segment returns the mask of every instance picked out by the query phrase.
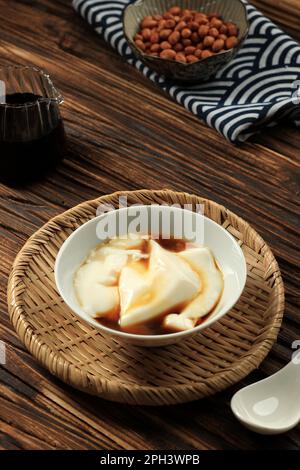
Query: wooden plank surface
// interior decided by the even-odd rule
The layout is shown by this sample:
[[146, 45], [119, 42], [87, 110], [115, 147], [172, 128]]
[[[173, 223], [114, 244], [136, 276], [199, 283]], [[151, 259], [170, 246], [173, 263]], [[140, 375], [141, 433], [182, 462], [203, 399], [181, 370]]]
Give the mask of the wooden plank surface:
[[[0, 186], [0, 339], [7, 344], [7, 361], [0, 371], [0, 449], [300, 449], [299, 427], [282, 436], [269, 438], [253, 434], [241, 427], [232, 416], [229, 406], [231, 395], [242, 386], [274, 372], [291, 359], [291, 343], [300, 337], [299, 294], [299, 194], [300, 138], [299, 131], [286, 125], [264, 133], [240, 147], [232, 146], [211, 129], [206, 128], [197, 119], [158, 90], [110, 49], [73, 11], [69, 0], [0, 0], [2, 16], [0, 39], [0, 63], [31, 63], [47, 70], [65, 97], [63, 111], [69, 143], [68, 157], [56, 171], [44, 180], [21, 189]], [[274, 251], [283, 274], [286, 290], [286, 309], [284, 323], [278, 342], [259, 369], [238, 385], [213, 397], [189, 404], [164, 408], [129, 407], [86, 396], [55, 379], [34, 360], [18, 339], [9, 322], [6, 303], [6, 286], [10, 268], [16, 254], [28, 237], [48, 219], [82, 201], [118, 190], [143, 188], [168, 188], [188, 191], [216, 200], [247, 219], [265, 239]], [[271, 0], [252, 1], [299, 40], [300, 1], [296, 0], [277, 1], [275, 9]]]

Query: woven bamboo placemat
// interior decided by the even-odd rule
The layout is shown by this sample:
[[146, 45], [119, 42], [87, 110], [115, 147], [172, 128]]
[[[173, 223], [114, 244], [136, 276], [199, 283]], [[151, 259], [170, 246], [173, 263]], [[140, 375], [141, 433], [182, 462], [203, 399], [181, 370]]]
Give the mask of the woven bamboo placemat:
[[[249, 224], [222, 206], [197, 196], [165, 190], [157, 191], [141, 190], [129, 192], [116, 193], [83, 203], [51, 220], [29, 239], [15, 260], [8, 284], [8, 302], [10, 318], [20, 338], [32, 354], [53, 374], [65, 382], [85, 392], [120, 402], [133, 404], [160, 405], [187, 402], [213, 394], [239, 381], [257, 367], [265, 357], [276, 339], [281, 324], [284, 307], [284, 287], [277, 263], [269, 247]], [[219, 321], [192, 338], [164, 348], [143, 348], [126, 344], [98, 332], [78, 319], [63, 302], [56, 290], [53, 271], [56, 254], [64, 240], [79, 226], [95, 216], [99, 204], [112, 204], [117, 208], [119, 195], [127, 196], [129, 204], [135, 203], [144, 204], [157, 203], [204, 204], [205, 215], [220, 224], [234, 236], [241, 246], [247, 260], [248, 274], [245, 290], [236, 306]]]

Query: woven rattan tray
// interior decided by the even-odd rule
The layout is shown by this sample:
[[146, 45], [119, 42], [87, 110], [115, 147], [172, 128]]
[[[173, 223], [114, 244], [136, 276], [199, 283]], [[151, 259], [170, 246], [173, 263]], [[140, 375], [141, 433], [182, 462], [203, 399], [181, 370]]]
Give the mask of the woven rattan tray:
[[[112, 400], [133, 404], [162, 405], [191, 401], [217, 392], [237, 382], [257, 367], [265, 357], [276, 339], [281, 324], [284, 306], [284, 287], [277, 263], [272, 253], [263, 240], [245, 221], [216, 203], [191, 195], [164, 190], [160, 191], [141, 190], [132, 192], [115, 193], [80, 205], [51, 220], [30, 238], [15, 260], [8, 285], [8, 303], [11, 320], [19, 336], [29, 350], [51, 373], [80, 390]], [[248, 268], [247, 283], [243, 294], [237, 305], [218, 322], [194, 337], [164, 348], [142, 348], [125, 344], [97, 332], [91, 327], [81, 322], [67, 307], [57, 293], [54, 280], [53, 270], [56, 254], [62, 243], [77, 227], [95, 216], [99, 203], [112, 204], [117, 207], [120, 194], [128, 196], [128, 204], [173, 203], [205, 204], [205, 215], [221, 224], [238, 240], [246, 257]]]

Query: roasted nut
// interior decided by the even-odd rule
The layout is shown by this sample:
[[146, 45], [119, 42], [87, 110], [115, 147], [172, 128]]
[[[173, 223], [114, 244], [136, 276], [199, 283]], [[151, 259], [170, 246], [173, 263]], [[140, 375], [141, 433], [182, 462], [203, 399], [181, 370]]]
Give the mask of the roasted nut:
[[169, 28], [172, 29], [175, 27], [176, 23], [174, 19], [168, 19], [170, 20], [166, 20], [165, 27], [169, 29]]
[[153, 45], [154, 44], [159, 42], [159, 33], [157, 32], [153, 32], [152, 34], [151, 32], [150, 41]]
[[198, 34], [200, 38], [203, 38], [208, 35], [209, 29], [210, 28], [206, 25], [201, 25], [198, 30]]
[[135, 41], [136, 46], [143, 51], [145, 51], [146, 48], [144, 43], [143, 42], [143, 41], [138, 39], [138, 40]]
[[232, 36], [228, 38], [227, 37], [226, 44], [226, 48], [229, 49], [233, 48], [234, 47], [238, 44], [238, 40], [236, 36]]
[[202, 52], [200, 49], [196, 49], [194, 53], [195, 57], [196, 57], [200, 59], [201, 58]]
[[227, 34], [228, 30], [227, 26], [225, 24], [221, 24], [223, 25], [219, 28], [219, 32], [222, 34]]
[[180, 39], [181, 36], [179, 31], [172, 31], [174, 32], [170, 34], [168, 38], [168, 40], [171, 45], [175, 45]]
[[156, 21], [152, 19], [146, 19], [148, 18], [144, 19], [141, 25], [142, 29], [147, 28], [153, 29], [152, 28], [156, 26], [157, 26], [157, 21]]
[[207, 17], [203, 15], [199, 16], [199, 17], [197, 16], [195, 17], [195, 21], [197, 21], [199, 25], [204, 25], [208, 24], [209, 21]]
[[152, 44], [150, 48], [151, 52], [158, 52], [162, 49], [161, 48], [160, 44], [156, 43], [154, 44]]
[[219, 19], [215, 17], [213, 17], [210, 23], [211, 27], [217, 28], [219, 30], [223, 24], [223, 22]]
[[173, 15], [169, 12], [167, 12], [162, 15], [164, 19], [168, 20], [169, 19], [173, 19]]
[[213, 37], [216, 38], [219, 36], [219, 32], [218, 29], [214, 28], [210, 28], [208, 34], [208, 35]]
[[212, 47], [213, 44], [215, 40], [215, 38], [211, 36], [206, 36], [203, 41], [203, 42], [204, 47]]
[[164, 29], [160, 31], [159, 34], [160, 39], [164, 40], [168, 39], [168, 38], [172, 32], [172, 30], [170, 29]]
[[203, 50], [202, 53], [201, 57], [202, 59], [207, 58], [212, 56], [214, 54], [209, 50]]
[[188, 22], [192, 21], [193, 17], [191, 14], [186, 14], [188, 15], [185, 15], [182, 17], [184, 21], [188, 23]]
[[160, 43], [160, 46], [162, 50], [166, 49], [170, 49], [172, 48], [171, 44], [167, 41], [164, 41]]
[[186, 46], [184, 50], [186, 55], [194, 55], [194, 53], [196, 49], [196, 47], [192, 46]]
[[183, 30], [182, 28], [181, 35], [183, 39], [186, 39], [190, 37], [192, 33], [190, 29], [188, 28], [184, 28]]
[[212, 44], [212, 49], [214, 52], [218, 52], [222, 49], [223, 49], [225, 45], [225, 41], [222, 39], [216, 39], [213, 45]]
[[186, 56], [186, 59], [188, 63], [190, 63], [198, 61], [198, 58], [194, 55], [190, 55]]
[[162, 19], [161, 19], [158, 24], [157, 31], [159, 32], [165, 28], [166, 20]]
[[193, 32], [190, 38], [192, 42], [196, 44], [200, 42], [200, 38], [198, 34], [198, 32]]
[[151, 29], [147, 28], [144, 28], [142, 31], [142, 35], [143, 39], [147, 41], [148, 40], [150, 39], [152, 33]]
[[186, 63], [187, 61], [185, 56], [182, 52], [178, 52], [175, 57], [175, 60]]
[[226, 23], [227, 29], [228, 31], [227, 32], [229, 37], [232, 36], [237, 36], [238, 34], [238, 30], [236, 25], [230, 22], [228, 23]]
[[184, 47], [190, 46], [192, 43], [192, 41], [188, 38], [186, 39], [182, 39], [182, 41], [181, 41]]
[[180, 31], [187, 26], [187, 25], [185, 21], [181, 21], [176, 25], [175, 30], [176, 30]]
[[180, 52], [184, 50], [184, 47], [182, 43], [179, 42], [173, 47], [176, 52]]
[[165, 49], [161, 51], [160, 56], [160, 57], [164, 59], [168, 59], [171, 60], [175, 58], [176, 54], [176, 52], [174, 50], [170, 49]]
[[192, 22], [188, 23], [188, 26], [193, 32], [198, 30], [199, 26], [199, 24], [195, 21], [190, 21]]
[[143, 38], [142, 34], [136, 33], [134, 37], [135, 42], [137, 40], [143, 40]]

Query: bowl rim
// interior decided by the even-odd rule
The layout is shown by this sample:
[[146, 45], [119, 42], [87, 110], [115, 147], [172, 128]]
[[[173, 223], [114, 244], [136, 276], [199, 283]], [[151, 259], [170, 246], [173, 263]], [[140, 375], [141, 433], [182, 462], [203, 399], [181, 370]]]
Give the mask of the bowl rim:
[[129, 36], [127, 32], [125, 23], [126, 19], [126, 15], [129, 10], [141, 5], [148, 0], [136, 0], [128, 5], [124, 8], [122, 23], [123, 28], [123, 32], [128, 43], [133, 50], [135, 54], [150, 62], [165, 63], [172, 64], [176, 63], [180, 67], [184, 68], [193, 67], [198, 64], [212, 61], [216, 57], [220, 57], [225, 56], [239, 49], [247, 38], [249, 34], [250, 24], [247, 11], [246, 4], [241, 0], [230, 0], [242, 5], [244, 13], [244, 18], [246, 26], [245, 32], [236, 46], [223, 52], [219, 52], [212, 56], [190, 63], [186, 63], [169, 59], [165, 59], [158, 57], [154, 57], [146, 54], [137, 47], [134, 42]]
[[[54, 277], [56, 286], [59, 294], [66, 304], [77, 317], [97, 330], [106, 332], [108, 334], [130, 340], [134, 339], [148, 341], [154, 343], [162, 340], [173, 339], [175, 343], [177, 339], [182, 338], [198, 332], [207, 328], [227, 314], [232, 309], [239, 299], [243, 292], [247, 281], [247, 265], [245, 256], [240, 246], [232, 235], [221, 225], [203, 214], [201, 216], [216, 228], [215, 229], [223, 232], [225, 236], [229, 238], [238, 250], [242, 262], [243, 276], [241, 287], [239, 291], [233, 298], [229, 305], [219, 317], [215, 319], [212, 314], [202, 323], [190, 329], [171, 333], [152, 335], [145, 335], [125, 332], [125, 331], [113, 329], [101, 324], [95, 318], [83, 317], [79, 312], [79, 308], [75, 312], [74, 307], [69, 304], [69, 299], [63, 294], [58, 276], [61, 257], [64, 251], [72, 240], [74, 239], [83, 228], [90, 224], [96, 224], [96, 222], [109, 214], [104, 213], [89, 220], [73, 231], [66, 239], [61, 246], [56, 256], [54, 267]], [[186, 211], [195, 213], [196, 217], [200, 215], [196, 212], [181, 208], [156, 204], [146, 205], [144, 204], [134, 205], [134, 208], [145, 207], [151, 207], [156, 206], [177, 211]], [[127, 211], [131, 206], [114, 210], [108, 213]]]

